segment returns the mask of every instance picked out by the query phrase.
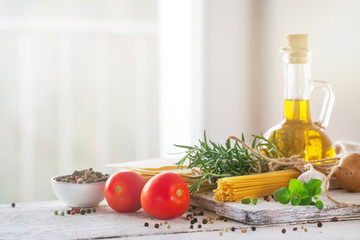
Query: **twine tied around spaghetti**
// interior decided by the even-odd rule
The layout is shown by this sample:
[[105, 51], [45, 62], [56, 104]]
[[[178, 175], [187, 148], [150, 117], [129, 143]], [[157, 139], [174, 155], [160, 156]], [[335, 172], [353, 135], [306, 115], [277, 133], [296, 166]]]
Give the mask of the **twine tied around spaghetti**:
[[[269, 172], [274, 171], [281, 166], [285, 166], [289, 168], [295, 168], [301, 173], [308, 171], [311, 164], [314, 169], [327, 175], [326, 181], [325, 182], [325, 186], [329, 186], [329, 182], [331, 178], [338, 168], [338, 165], [340, 158], [330, 158], [318, 160], [307, 162], [302, 158], [298, 155], [294, 155], [288, 158], [270, 158], [264, 155], [258, 151], [254, 149], [243, 141], [235, 136], [230, 136], [229, 138], [238, 142], [257, 156], [267, 161], [269, 165]], [[357, 204], [352, 203], [348, 203], [335, 200], [329, 195], [328, 191], [328, 187], [325, 187], [325, 193], [328, 199], [334, 202], [334, 203], [349, 206], [354, 206]], [[261, 173], [261, 166], [258, 162], [258, 173]]]

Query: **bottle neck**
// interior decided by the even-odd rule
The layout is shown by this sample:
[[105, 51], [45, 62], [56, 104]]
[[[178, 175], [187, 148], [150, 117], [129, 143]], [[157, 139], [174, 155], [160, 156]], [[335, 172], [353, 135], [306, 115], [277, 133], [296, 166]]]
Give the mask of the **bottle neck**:
[[291, 100], [285, 99], [284, 102], [284, 109], [283, 116], [284, 120], [289, 121], [289, 120], [296, 121], [307, 122], [305, 123], [311, 122], [310, 101], [308, 100]]
[[293, 63], [285, 62], [284, 67], [285, 86], [284, 91], [284, 111], [283, 115], [284, 119], [289, 120], [297, 120], [301, 121], [310, 122], [311, 120], [310, 107], [310, 98], [312, 89], [311, 70], [311, 62], [299, 63]]
[[285, 82], [284, 95], [284, 99], [293, 100], [309, 100], [311, 95], [312, 88], [311, 73], [311, 64], [309, 62], [301, 64], [284, 63], [284, 76]]

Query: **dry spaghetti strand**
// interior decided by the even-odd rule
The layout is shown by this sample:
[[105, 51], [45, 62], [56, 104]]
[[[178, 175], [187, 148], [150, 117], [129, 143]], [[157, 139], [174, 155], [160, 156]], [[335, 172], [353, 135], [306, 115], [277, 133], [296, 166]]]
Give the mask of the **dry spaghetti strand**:
[[222, 178], [217, 181], [217, 187], [214, 191], [215, 194], [214, 197], [215, 200], [225, 202], [240, 201], [245, 198], [264, 197], [262, 196], [270, 195], [276, 190], [282, 187], [287, 187], [289, 182], [291, 178], [297, 178], [300, 174], [300, 172], [294, 169], [290, 169], [288, 170], [276, 171], [272, 172], [255, 174], [240, 176]]

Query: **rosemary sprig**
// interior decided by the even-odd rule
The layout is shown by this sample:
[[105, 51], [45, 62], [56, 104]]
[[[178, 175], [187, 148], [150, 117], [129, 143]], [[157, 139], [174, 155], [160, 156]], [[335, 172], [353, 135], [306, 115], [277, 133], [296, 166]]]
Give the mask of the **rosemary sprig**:
[[[196, 180], [189, 188], [190, 194], [192, 194], [199, 190], [203, 183], [215, 184], [218, 178], [258, 173], [260, 169], [264, 172], [268, 171], [268, 162], [254, 154], [246, 148], [242, 147], [237, 141], [232, 145], [229, 137], [223, 146], [207, 139], [206, 135], [206, 131], [204, 131], [204, 140], [199, 140], [199, 146], [194, 146], [174, 145], [177, 147], [185, 149], [185, 156], [176, 164], [178, 168], [182, 168], [186, 160], [190, 160], [187, 169], [191, 169], [195, 168], [199, 170], [200, 174], [196, 176]], [[263, 135], [259, 136], [253, 135], [252, 148], [261, 151], [269, 157], [282, 157], [283, 155], [272, 142], [265, 138]], [[246, 142], [244, 136], [242, 133], [242, 141]]]

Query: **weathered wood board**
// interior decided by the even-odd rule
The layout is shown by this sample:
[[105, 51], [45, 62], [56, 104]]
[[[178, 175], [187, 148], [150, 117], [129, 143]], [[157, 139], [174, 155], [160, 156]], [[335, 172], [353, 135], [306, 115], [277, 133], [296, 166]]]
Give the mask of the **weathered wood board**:
[[[87, 214], [83, 215], [79, 214], [71, 215], [65, 214], [65, 216], [58, 215], [54, 215], [54, 210], [63, 211], [69, 208], [65, 204], [59, 201], [48, 201], [50, 202], [17, 203], [15, 208], [11, 207], [10, 203], [4, 204], [0, 204], [0, 240], [15, 240], [23, 239], [30, 240], [55, 240], [104, 239], [155, 240], [185, 240], [218, 239], [225, 240], [242, 239], [253, 240], [264, 239], [265, 235], [267, 240], [291, 239], [312, 240], [323, 240], [336, 239], [359, 240], [359, 231], [360, 221], [344, 221], [324, 223], [320, 229], [316, 224], [305, 224], [303, 225], [308, 231], [301, 230], [299, 225], [294, 227], [298, 227], [298, 231], [292, 231], [293, 227], [288, 227], [284, 223], [279, 226], [273, 226], [265, 225], [257, 226], [256, 231], [251, 230], [252, 225], [246, 225], [229, 219], [228, 221], [217, 220], [213, 223], [202, 224], [200, 229], [195, 223], [194, 228], [189, 228], [190, 222], [186, 217], [188, 211], [178, 218], [167, 220], [171, 228], [167, 228], [165, 224], [157, 228], [153, 227], [155, 223], [165, 222], [164, 220], [154, 219], [141, 209], [139, 211], [131, 213], [117, 213], [110, 208], [105, 201], [98, 206], [95, 213]], [[210, 217], [216, 218], [216, 213], [204, 210], [204, 216], [197, 217], [200, 223], [203, 218]], [[151, 226], [145, 227], [144, 222], [148, 222]], [[282, 229], [287, 229], [286, 234], [281, 233]], [[235, 231], [230, 231], [231, 227], [235, 227]], [[247, 230], [246, 235], [240, 230]], [[219, 237], [220, 230], [224, 235]], [[230, 229], [227, 233], [224, 228]], [[197, 207], [197, 212], [201, 209]]]
[[268, 202], [260, 198], [257, 205], [249, 204], [243, 204], [240, 202], [230, 202], [232, 203], [217, 202], [213, 199], [213, 195], [210, 191], [207, 194], [201, 193], [192, 196], [192, 203], [221, 215], [238, 221], [245, 224], [258, 225], [293, 223], [300, 223], [309, 221], [324, 220], [331, 220], [334, 216], [339, 219], [356, 218], [360, 218], [360, 193], [351, 193], [341, 189], [337, 190], [332, 190], [328, 192], [332, 197], [340, 201], [357, 203], [357, 206], [351, 207], [332, 203], [323, 193], [320, 197], [324, 204], [324, 209], [319, 210], [314, 206], [292, 206], [291, 204], [285, 205], [281, 204], [273, 199]]

